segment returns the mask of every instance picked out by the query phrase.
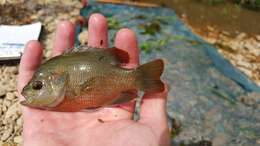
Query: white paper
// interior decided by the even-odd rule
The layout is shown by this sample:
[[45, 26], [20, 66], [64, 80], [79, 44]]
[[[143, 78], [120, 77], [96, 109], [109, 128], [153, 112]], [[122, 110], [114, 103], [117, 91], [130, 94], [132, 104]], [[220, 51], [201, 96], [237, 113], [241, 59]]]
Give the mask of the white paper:
[[39, 22], [36, 23], [27, 25], [20, 25], [22, 26], [14, 25], [0, 25], [0, 60], [9, 59], [19, 58], [23, 52], [24, 48], [28, 41], [33, 40], [38, 40], [40, 33], [42, 24]]

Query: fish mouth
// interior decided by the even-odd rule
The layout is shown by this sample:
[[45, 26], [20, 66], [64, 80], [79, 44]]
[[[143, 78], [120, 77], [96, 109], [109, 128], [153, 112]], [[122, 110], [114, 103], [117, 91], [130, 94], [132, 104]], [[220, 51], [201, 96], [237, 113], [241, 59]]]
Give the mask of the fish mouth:
[[20, 102], [21, 105], [31, 108], [42, 109], [46, 109], [44, 107], [40, 107], [37, 105], [31, 104], [33, 103], [28, 102], [28, 100], [24, 100]]
[[29, 102], [28, 101], [28, 100], [24, 100], [20, 102], [21, 105], [34, 108], [37, 107], [33, 105]]

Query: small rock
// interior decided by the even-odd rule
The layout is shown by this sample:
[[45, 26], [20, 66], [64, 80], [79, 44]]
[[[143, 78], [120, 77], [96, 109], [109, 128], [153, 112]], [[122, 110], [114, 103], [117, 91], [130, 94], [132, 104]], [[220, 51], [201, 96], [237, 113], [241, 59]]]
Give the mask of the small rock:
[[49, 22], [53, 21], [54, 18], [50, 16], [47, 16], [44, 21], [46, 23], [51, 23]]
[[18, 67], [16, 66], [9, 66], [11, 67], [6, 67], [5, 69], [5, 73], [18, 74]]
[[241, 33], [235, 38], [238, 40], [242, 40], [248, 35], [245, 33]]
[[222, 31], [221, 33], [226, 36], [229, 36], [230, 34], [230, 33], [226, 31]]
[[14, 142], [20, 144], [22, 143], [22, 136], [18, 136], [14, 137]]
[[13, 128], [9, 128], [5, 130], [1, 138], [2, 141], [4, 141], [8, 139], [11, 135], [13, 130]]
[[206, 38], [206, 41], [212, 44], [216, 44], [217, 43], [217, 39], [215, 38]]
[[6, 100], [6, 98], [3, 102], [3, 105], [7, 107], [11, 106], [12, 102], [10, 100]]
[[20, 109], [19, 109], [18, 105], [19, 107], [19, 102], [17, 102], [14, 104], [9, 108], [8, 109], [5, 115], [5, 119], [7, 120], [9, 118], [13, 116], [17, 117]]
[[22, 117], [19, 117], [16, 122], [17, 126], [22, 126]]
[[87, 30], [82, 32], [81, 32], [78, 37], [79, 40], [81, 44], [85, 44], [83, 45], [87, 44], [88, 40], [88, 31]]
[[187, 19], [187, 15], [184, 13], [180, 16], [184, 19]]
[[12, 100], [16, 98], [15, 94], [11, 92], [7, 92], [7, 93], [5, 98], [9, 100]]
[[74, 10], [69, 14], [73, 16], [78, 16], [80, 12], [78, 11], [80, 10], [76, 9]]
[[259, 42], [260, 40], [260, 35], [256, 35], [256, 38]]
[[2, 112], [4, 112], [8, 109], [7, 108], [6, 106], [2, 106]]
[[6, 90], [1, 88], [0, 89], [0, 97], [5, 95], [6, 94]]
[[207, 29], [212, 32], [215, 30], [214, 27], [210, 26], [207, 26]]

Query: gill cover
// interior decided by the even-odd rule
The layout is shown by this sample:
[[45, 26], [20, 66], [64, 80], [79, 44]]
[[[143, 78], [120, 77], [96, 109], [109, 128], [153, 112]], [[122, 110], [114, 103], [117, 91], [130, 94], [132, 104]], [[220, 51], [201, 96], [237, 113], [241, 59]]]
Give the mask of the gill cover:
[[[24, 96], [26, 97], [26, 100], [21, 102], [21, 104], [30, 107], [39, 108], [43, 109], [50, 108], [57, 106], [58, 104], [62, 102], [65, 96], [66, 88], [68, 81], [68, 75], [67, 73], [59, 74], [55, 73], [51, 73], [50, 75], [42, 80], [40, 81], [42, 81], [44, 85], [42, 89], [37, 91], [32, 89], [29, 89], [34, 93], [32, 97], [30, 97], [30, 93], [26, 95], [26, 92], [30, 92], [28, 91], [23, 91], [25, 94]], [[37, 79], [33, 79], [30, 83], [31, 84], [36, 80], [37, 82]]]

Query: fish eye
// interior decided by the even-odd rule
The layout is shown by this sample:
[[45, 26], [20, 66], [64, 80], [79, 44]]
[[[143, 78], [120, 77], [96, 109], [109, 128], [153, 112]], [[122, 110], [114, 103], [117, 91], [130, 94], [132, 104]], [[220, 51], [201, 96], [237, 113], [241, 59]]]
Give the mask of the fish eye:
[[40, 81], [35, 81], [32, 83], [32, 87], [34, 90], [38, 90], [42, 89], [43, 85], [44, 84]]

